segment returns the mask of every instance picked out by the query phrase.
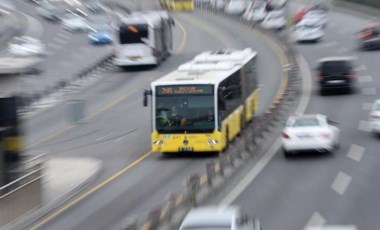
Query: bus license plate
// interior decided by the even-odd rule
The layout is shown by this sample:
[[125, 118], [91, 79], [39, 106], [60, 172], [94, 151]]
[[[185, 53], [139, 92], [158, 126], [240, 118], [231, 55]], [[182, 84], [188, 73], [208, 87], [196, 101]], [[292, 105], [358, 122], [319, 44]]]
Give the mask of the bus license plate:
[[181, 152], [193, 152], [193, 148], [191, 147], [180, 147], [179, 150]]

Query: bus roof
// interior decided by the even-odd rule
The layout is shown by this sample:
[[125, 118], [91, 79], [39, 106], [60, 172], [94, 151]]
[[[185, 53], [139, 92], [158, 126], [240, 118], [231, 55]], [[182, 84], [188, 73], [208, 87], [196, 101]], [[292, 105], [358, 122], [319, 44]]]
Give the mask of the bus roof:
[[176, 70], [151, 83], [152, 87], [163, 85], [171, 85], [194, 84], [218, 84], [239, 69], [249, 61], [257, 56], [257, 52], [252, 50], [250, 47], [243, 50], [233, 50], [231, 49], [219, 51], [210, 51], [204, 52], [198, 55], [192, 60], [179, 66]]
[[165, 11], [135, 11], [137, 12], [132, 12], [132, 13], [121, 18], [121, 22], [125, 24], [147, 24], [152, 27], [160, 26], [163, 19], [166, 20], [170, 18], [169, 14]]

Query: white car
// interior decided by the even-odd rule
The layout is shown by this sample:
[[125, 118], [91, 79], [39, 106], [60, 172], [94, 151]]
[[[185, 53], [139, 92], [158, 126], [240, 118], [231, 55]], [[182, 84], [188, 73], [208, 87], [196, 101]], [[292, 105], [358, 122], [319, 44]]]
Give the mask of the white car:
[[304, 151], [331, 152], [339, 146], [339, 139], [340, 131], [338, 127], [336, 122], [331, 121], [327, 116], [320, 114], [306, 114], [308, 115], [293, 116], [289, 117], [285, 128], [282, 135], [283, 149], [285, 157], [289, 157], [291, 154]]
[[317, 25], [322, 27], [326, 27], [328, 22], [327, 15], [325, 11], [321, 10], [312, 10], [310, 11], [304, 15], [303, 19], [306, 23], [311, 24]]
[[260, 21], [264, 20], [267, 15], [266, 6], [267, 3], [266, 3], [262, 1], [256, 1], [250, 3], [247, 8], [243, 15], [244, 18], [249, 21]]
[[370, 117], [371, 129], [373, 133], [380, 135], [380, 99], [379, 99], [375, 101], [373, 105], [370, 113]]
[[42, 56], [46, 54], [46, 48], [44, 44], [39, 40], [38, 39], [27, 36], [23, 36], [19, 37], [16, 37], [9, 42], [8, 49], [9, 53], [15, 56], [25, 56], [23, 57], [30, 56]]
[[302, 21], [295, 26], [294, 35], [296, 41], [299, 42], [317, 42], [321, 41], [324, 37], [324, 32], [322, 27], [317, 25], [305, 23], [306, 22]]
[[225, 6], [226, 2], [225, 4], [225, 0], [211, 0], [210, 5], [212, 9], [219, 10], [223, 10]]
[[247, 1], [245, 0], [231, 0], [225, 7], [225, 12], [229, 14], [231, 14], [238, 15], [243, 14], [246, 9], [248, 5]]
[[287, 4], [288, 0], [271, 0], [270, 2], [273, 8], [276, 9], [280, 9], [285, 8], [283, 7]]
[[262, 27], [263, 27], [267, 29], [282, 29], [286, 27], [286, 20], [284, 15], [282, 11], [272, 11], [268, 13], [263, 22], [261, 23]]
[[87, 31], [89, 30], [89, 26], [88, 21], [84, 18], [80, 16], [75, 14], [69, 13], [70, 14], [66, 14], [62, 19], [62, 24], [65, 29], [71, 31], [71, 32], [80, 31]]
[[222, 207], [207, 206], [193, 209], [187, 214], [182, 223], [179, 230], [235, 230], [239, 229], [252, 230], [261, 230], [259, 221], [255, 218], [250, 216], [246, 213], [236, 206]]

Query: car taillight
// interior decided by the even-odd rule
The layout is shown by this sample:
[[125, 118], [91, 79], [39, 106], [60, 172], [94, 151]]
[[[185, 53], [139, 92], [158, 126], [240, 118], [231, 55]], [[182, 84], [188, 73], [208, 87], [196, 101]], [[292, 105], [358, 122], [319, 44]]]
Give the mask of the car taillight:
[[371, 114], [371, 117], [375, 119], [380, 119], [380, 114]]
[[350, 78], [352, 78], [356, 77], [356, 73], [354, 72], [348, 72], [347, 76]]
[[357, 36], [358, 39], [363, 39], [364, 38], [372, 35], [372, 32], [367, 32], [363, 33]]
[[320, 81], [323, 79], [323, 74], [321, 73], [320, 72], [317, 76], [317, 80]]
[[330, 134], [328, 133], [324, 133], [326, 132], [322, 133], [321, 132], [321, 136], [326, 139], [329, 139], [330, 138]]
[[283, 138], [288, 139], [290, 139], [290, 137], [287, 133], [283, 132], [282, 134]]

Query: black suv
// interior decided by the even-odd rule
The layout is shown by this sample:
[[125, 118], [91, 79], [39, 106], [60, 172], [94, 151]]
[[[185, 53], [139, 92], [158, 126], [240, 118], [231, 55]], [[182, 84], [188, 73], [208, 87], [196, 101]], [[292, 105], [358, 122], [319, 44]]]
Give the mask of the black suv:
[[320, 91], [323, 95], [326, 89], [345, 89], [352, 92], [356, 83], [356, 75], [354, 67], [353, 60], [351, 57], [328, 57], [319, 60], [317, 70], [318, 71], [317, 76], [317, 80], [319, 81]]

